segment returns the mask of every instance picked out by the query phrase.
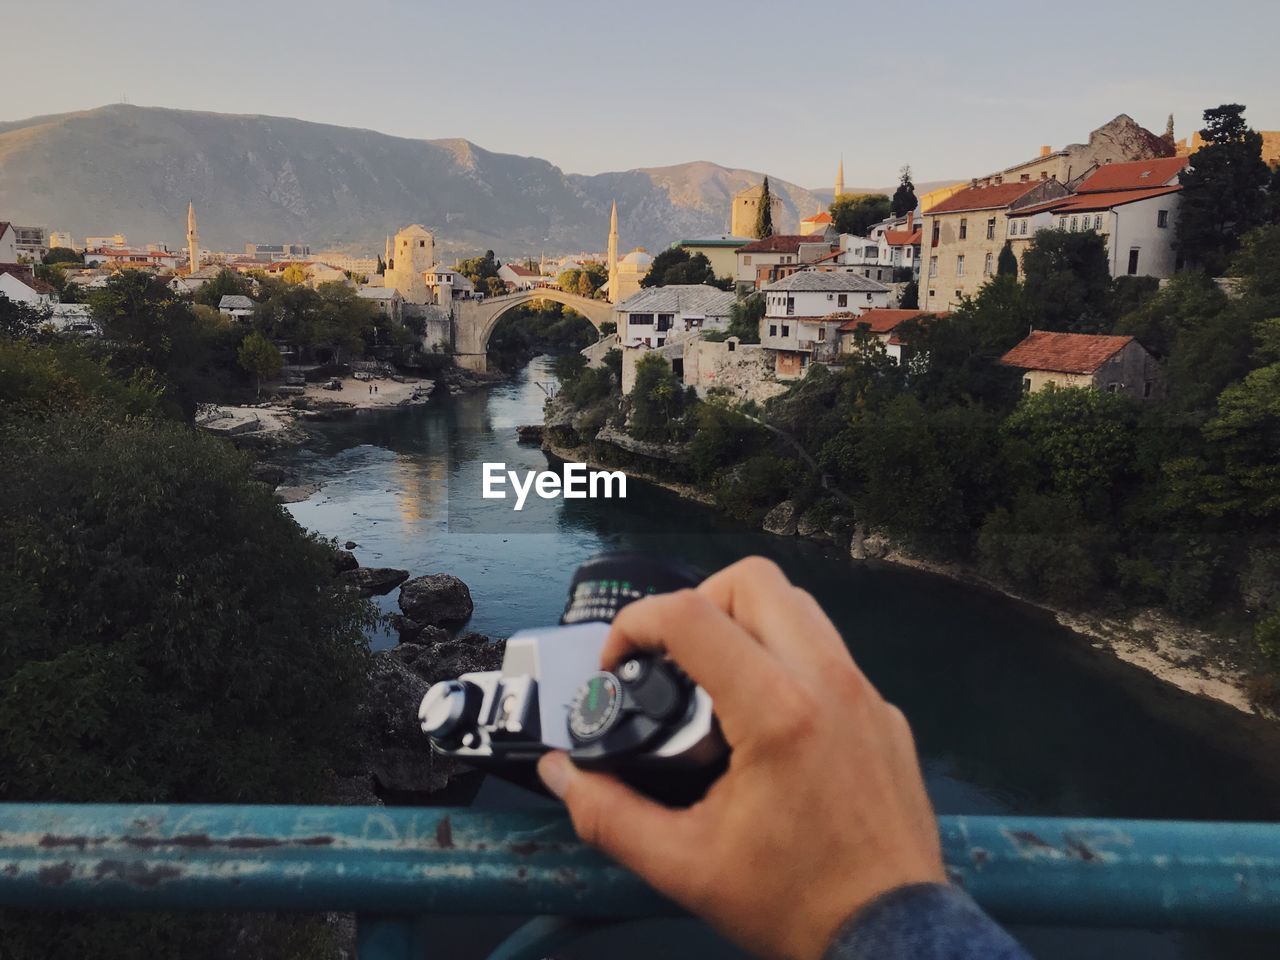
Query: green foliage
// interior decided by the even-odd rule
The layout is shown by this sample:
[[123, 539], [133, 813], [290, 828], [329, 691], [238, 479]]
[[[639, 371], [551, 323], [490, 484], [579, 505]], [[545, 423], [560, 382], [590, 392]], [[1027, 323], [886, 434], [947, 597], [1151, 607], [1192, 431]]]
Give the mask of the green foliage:
[[599, 327], [599, 333], [601, 337], [609, 336], [617, 333], [617, 323], [611, 320], [609, 321], [603, 321]]
[[918, 281], [914, 279], [909, 279], [905, 284], [899, 299], [899, 308], [904, 309], [919, 309], [919, 298]]
[[718, 505], [732, 516], [756, 524], [763, 518], [764, 514], [790, 495], [797, 471], [794, 461], [774, 453], [757, 453], [717, 476], [713, 489], [713, 494]]
[[56, 247], [49, 250], [42, 259], [42, 264], [49, 265], [66, 263], [83, 265], [84, 261], [83, 254], [72, 249], [63, 247]]
[[194, 302], [216, 308], [224, 295], [241, 295], [248, 296], [252, 291], [252, 285], [249, 280], [236, 272], [224, 267], [211, 279], [198, 288], [193, 297]]
[[773, 235], [774, 229], [772, 214], [772, 196], [767, 175], [763, 179], [761, 196], [754, 226], [753, 234], [756, 239], [763, 239]]
[[566, 292], [573, 293], [586, 297], [594, 297], [608, 279], [607, 269], [601, 264], [595, 263], [587, 263], [581, 268], [571, 268], [560, 273], [557, 279], [557, 285]]
[[1268, 205], [1264, 190], [1273, 176], [1261, 156], [1262, 136], [1247, 126], [1242, 104], [1226, 104], [1204, 111], [1205, 128], [1199, 131], [1206, 144], [1190, 157], [1190, 166], [1179, 175], [1183, 187], [1176, 230], [1178, 246], [1187, 261], [1215, 274], [1221, 273], [1245, 233], [1266, 221]]
[[708, 258], [702, 253], [691, 254], [681, 247], [671, 247], [662, 251], [653, 259], [650, 269], [640, 283], [641, 287], [660, 287], [675, 284], [706, 284], [727, 289], [727, 284], [717, 278]]
[[742, 343], [755, 344], [760, 343], [760, 321], [764, 316], [766, 305], [764, 295], [758, 292], [753, 292], [737, 299], [730, 307], [730, 316], [727, 332], [728, 336], [737, 337]]
[[724, 464], [735, 463], [748, 457], [766, 444], [769, 435], [766, 429], [744, 416], [741, 412], [725, 402], [708, 402], [697, 405], [695, 416], [695, 431], [689, 447], [691, 464], [697, 477], [704, 480], [710, 480], [721, 471]]
[[1089, 522], [1082, 514], [1078, 503], [1069, 497], [1023, 492], [1011, 508], [997, 507], [984, 522], [977, 541], [982, 568], [987, 575], [1057, 603], [1072, 604], [1088, 602], [1092, 607], [1104, 577], [1103, 561], [1113, 547], [1112, 539], [1103, 525]]
[[21, 339], [30, 338], [36, 335], [45, 319], [45, 312], [20, 301], [11, 300], [0, 294], [0, 338]]
[[487, 286], [486, 281], [491, 279], [498, 280], [498, 271], [501, 264], [496, 258], [493, 250], [488, 250], [481, 256], [460, 260], [455, 269], [462, 275], [467, 277], [479, 290], [484, 290]]
[[635, 382], [628, 397], [630, 404], [629, 433], [636, 439], [661, 442], [680, 439], [682, 431], [681, 419], [686, 405], [685, 396], [670, 365], [660, 356], [654, 353], [648, 353], [637, 360]]
[[891, 213], [897, 217], [904, 216], [915, 209], [918, 203], [914, 188], [910, 166], [905, 164], [901, 169], [899, 183], [893, 195], [890, 206]]
[[88, 414], [103, 410], [115, 417], [159, 415], [162, 389], [149, 369], [140, 370], [127, 379], [112, 375], [106, 356], [95, 355], [96, 346], [82, 342], [37, 344], [0, 339], [0, 424], [22, 415]]
[[1032, 239], [1023, 258], [1023, 283], [1026, 302], [1030, 305], [1037, 329], [1086, 333], [1105, 333], [1110, 327], [1109, 314], [1111, 279], [1105, 238], [1093, 231], [1073, 232], [1061, 230], [1040, 230]]
[[621, 376], [623, 359], [622, 350], [615, 348], [607, 351], [603, 358], [603, 363], [606, 369], [610, 371], [617, 382], [621, 384]]
[[872, 225], [888, 217], [891, 207], [890, 197], [883, 194], [844, 194], [832, 202], [829, 208], [837, 233], [866, 237]]
[[259, 332], [255, 331], [245, 338], [238, 351], [238, 361], [245, 370], [254, 376], [257, 382], [257, 391], [260, 396], [262, 379], [272, 379], [280, 373], [283, 363], [279, 350]]
[[292, 345], [303, 355], [312, 355], [317, 361], [339, 363], [345, 356], [362, 354], [366, 348], [379, 343], [394, 344], [399, 338], [398, 327], [369, 301], [359, 297], [353, 287], [341, 282], [322, 283], [314, 290], [304, 285], [279, 285], [268, 291], [267, 299], [258, 305], [254, 317], [254, 327], [270, 339]]
[[1012, 249], [1011, 242], [1006, 239], [997, 258], [997, 268], [996, 272], [998, 276], [1008, 276], [1017, 277], [1018, 271], [1018, 260]]

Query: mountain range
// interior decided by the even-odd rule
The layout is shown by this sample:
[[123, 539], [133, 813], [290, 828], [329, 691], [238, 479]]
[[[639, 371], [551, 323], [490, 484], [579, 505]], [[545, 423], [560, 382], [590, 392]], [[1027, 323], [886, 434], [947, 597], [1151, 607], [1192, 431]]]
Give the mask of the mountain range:
[[[383, 238], [405, 224], [422, 223], [436, 234], [438, 248], [459, 253], [493, 249], [500, 255], [603, 250], [607, 237], [610, 203], [618, 200], [622, 249], [660, 249], [679, 239], [726, 232], [731, 198], [737, 190], [760, 182], [762, 173], [703, 161], [590, 175], [567, 174], [547, 160], [492, 152], [464, 139], [414, 140], [365, 130], [276, 117], [211, 113], [119, 104], [78, 112], [0, 123], [0, 219], [70, 232], [74, 238], [122, 233], [132, 242], [184, 243], [187, 203], [195, 203], [202, 247], [238, 251], [247, 242], [305, 242], [314, 250], [334, 249], [371, 254], [382, 251]], [[811, 190], [771, 177], [771, 186], [783, 203], [779, 232], [795, 231], [799, 219], [827, 207], [832, 189]], [[936, 184], [919, 184], [919, 193]]]

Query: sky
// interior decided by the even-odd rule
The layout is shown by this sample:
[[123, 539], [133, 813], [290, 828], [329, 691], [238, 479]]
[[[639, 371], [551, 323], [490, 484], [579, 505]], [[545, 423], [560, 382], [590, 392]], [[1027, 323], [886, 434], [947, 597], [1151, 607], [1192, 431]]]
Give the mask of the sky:
[[1204, 108], [1226, 102], [1242, 102], [1255, 129], [1280, 129], [1280, 4], [1240, 0], [1042, 3], [968, 2], [876, 4], [814, 0], [800, 4], [730, 0], [439, 3], [435, 0], [286, 4], [224, 0], [219, 3], [43, 0], [18, 6], [4, 18], [21, 43], [4, 43], [7, 74], [19, 93], [0, 102], [0, 121], [86, 109], [112, 102], [294, 117], [416, 138], [464, 137], [489, 150], [541, 157], [569, 172], [586, 174], [703, 160], [764, 172], [811, 188], [830, 186], [842, 154], [847, 187], [889, 185], [908, 162], [918, 182], [982, 174], [1033, 156], [1042, 143], [1061, 148], [1123, 111], [1159, 134], [1172, 112], [1179, 138], [1200, 126]]

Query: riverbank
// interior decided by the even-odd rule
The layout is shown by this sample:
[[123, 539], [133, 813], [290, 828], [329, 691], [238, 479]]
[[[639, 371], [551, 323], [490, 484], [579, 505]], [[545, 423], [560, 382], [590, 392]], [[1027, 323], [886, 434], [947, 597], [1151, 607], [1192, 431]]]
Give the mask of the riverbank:
[[[883, 562], [922, 571], [992, 591], [1044, 611], [1096, 651], [1108, 654], [1186, 693], [1225, 704], [1243, 713], [1273, 721], [1274, 717], [1257, 713], [1246, 690], [1247, 675], [1230, 661], [1230, 640], [1179, 622], [1162, 611], [1147, 609], [1120, 617], [1099, 616], [1056, 607], [1041, 600], [1022, 595], [960, 563], [946, 563], [919, 557], [892, 545], [879, 556], [849, 562]], [[716, 507], [713, 497], [693, 485], [666, 480], [652, 473], [628, 468], [626, 473], [700, 505]], [[544, 435], [543, 449], [557, 459], [584, 463], [598, 469], [616, 469], [591, 457], [589, 445], [571, 447], [553, 441], [548, 430]]]

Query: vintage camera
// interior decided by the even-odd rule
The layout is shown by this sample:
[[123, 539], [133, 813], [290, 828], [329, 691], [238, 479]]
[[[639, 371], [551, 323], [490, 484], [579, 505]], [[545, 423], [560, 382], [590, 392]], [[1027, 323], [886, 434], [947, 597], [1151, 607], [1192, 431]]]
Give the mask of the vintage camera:
[[431, 686], [418, 709], [421, 726], [436, 751], [521, 784], [540, 789], [534, 766], [544, 751], [562, 748], [582, 768], [610, 771], [652, 796], [672, 803], [693, 802], [722, 771], [728, 755], [708, 695], [667, 658], [635, 653], [611, 671], [601, 670], [599, 657], [613, 617], [624, 605], [645, 596], [697, 585], [703, 577], [693, 569], [637, 553], [609, 553], [592, 558], [575, 571], [561, 625], [518, 631], [507, 642], [501, 671], [467, 673]]

